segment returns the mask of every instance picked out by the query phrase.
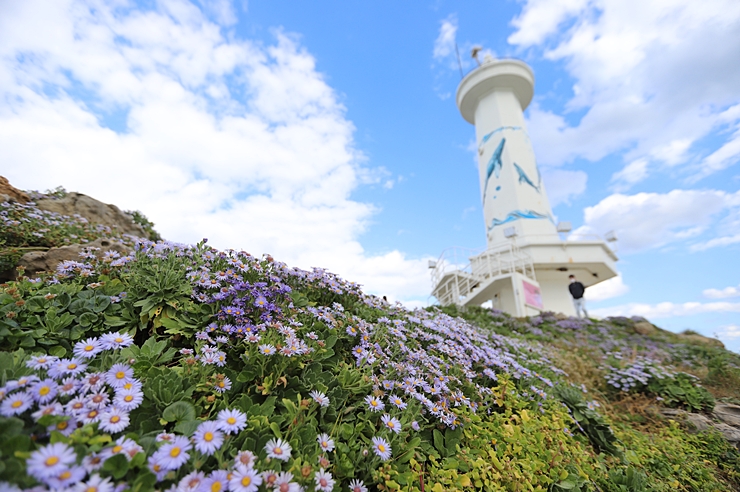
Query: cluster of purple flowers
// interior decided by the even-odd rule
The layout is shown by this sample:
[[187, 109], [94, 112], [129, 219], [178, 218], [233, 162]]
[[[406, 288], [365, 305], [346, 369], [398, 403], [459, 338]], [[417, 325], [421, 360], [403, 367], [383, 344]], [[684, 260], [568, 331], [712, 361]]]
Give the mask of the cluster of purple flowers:
[[660, 379], [673, 377], [674, 373], [670, 370], [662, 366], [659, 361], [650, 358], [645, 356], [637, 355], [633, 357], [627, 357], [620, 353], [609, 353], [605, 356], [618, 360], [621, 364], [609, 364], [602, 366], [606, 371], [605, 379], [609, 385], [624, 392], [628, 392], [633, 389], [647, 385], [652, 378], [656, 378]]
[[89, 338], [74, 345], [74, 357], [66, 359], [43, 355], [33, 356], [25, 364], [37, 373], [8, 383], [0, 389], [0, 414], [7, 416], [19, 415], [32, 410], [31, 416], [37, 421], [46, 416], [63, 417], [57, 423], [49, 427], [48, 432], [56, 431], [68, 436], [80, 425], [97, 423], [101, 430], [114, 434], [122, 431], [129, 425], [129, 413], [140, 405], [143, 399], [142, 383], [134, 377], [132, 368], [126, 364], [120, 363], [114, 364], [106, 371], [89, 371], [89, 363], [101, 352], [123, 348], [131, 344], [134, 340], [126, 334], [110, 333], [97, 338]]

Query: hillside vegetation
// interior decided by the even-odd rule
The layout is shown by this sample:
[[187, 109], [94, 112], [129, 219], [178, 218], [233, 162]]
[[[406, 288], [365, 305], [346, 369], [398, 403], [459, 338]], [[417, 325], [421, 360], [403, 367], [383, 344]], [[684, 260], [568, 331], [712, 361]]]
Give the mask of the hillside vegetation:
[[[640, 319], [579, 320], [548, 313], [520, 320], [490, 309], [430, 308], [412, 311], [362, 292], [361, 287], [324, 270], [303, 271], [266, 256], [259, 258], [239, 250], [218, 251], [207, 244], [183, 245], [133, 237], [72, 217], [39, 210], [34, 203], [0, 203], [0, 258], [13, 268], [27, 251], [105, 239], [119, 248], [83, 248], [75, 260], [63, 260], [53, 271], [29, 273], [20, 268], [16, 279], [0, 286], [0, 490], [139, 491], [401, 491], [730, 491], [740, 489], [740, 452], [714, 425], [699, 433], [686, 419], [698, 415], [710, 423], [716, 402], [740, 403], [740, 357], [706, 338], [665, 332]], [[154, 235], [153, 225], [137, 212], [137, 221]]]

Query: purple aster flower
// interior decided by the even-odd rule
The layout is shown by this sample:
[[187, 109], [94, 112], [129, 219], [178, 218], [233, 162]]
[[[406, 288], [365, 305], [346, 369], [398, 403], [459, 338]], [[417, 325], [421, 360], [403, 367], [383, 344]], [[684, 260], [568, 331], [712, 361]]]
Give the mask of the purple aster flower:
[[161, 464], [161, 468], [168, 470], [177, 470], [188, 460], [190, 456], [188, 452], [192, 447], [187, 437], [181, 436], [176, 436], [169, 442], [167, 442], [154, 453], [153, 457], [156, 457], [156, 461]]
[[47, 379], [37, 382], [30, 388], [29, 393], [38, 403], [47, 403], [55, 398], [58, 392], [58, 384], [53, 379], [47, 378]]
[[326, 452], [330, 452], [334, 449], [335, 445], [334, 441], [331, 438], [328, 434], [322, 433], [317, 437], [317, 441], [322, 451]]
[[143, 395], [142, 391], [133, 389], [120, 389], [116, 393], [113, 402], [114, 405], [121, 409], [129, 412], [137, 408], [143, 402]]
[[193, 436], [193, 440], [195, 444], [196, 449], [203, 454], [208, 455], [212, 455], [215, 451], [221, 447], [224, 441], [224, 435], [219, 428], [219, 424], [214, 421], [205, 421], [199, 425]]
[[248, 468], [238, 464], [231, 473], [231, 477], [228, 483], [229, 487], [232, 492], [256, 492], [263, 481], [263, 477], [259, 472], [252, 468]]
[[396, 418], [391, 416], [388, 414], [384, 414], [381, 418], [383, 425], [389, 429], [397, 434], [401, 432], [401, 423]]
[[364, 485], [363, 481], [357, 479], [353, 479], [349, 484], [349, 491], [352, 492], [368, 492], [368, 488]]
[[99, 421], [99, 428], [105, 432], [116, 433], [123, 431], [128, 426], [130, 421], [128, 413], [115, 407], [112, 407], [101, 413]]
[[335, 484], [335, 481], [330, 473], [322, 469], [315, 473], [314, 480], [316, 485], [315, 488], [316, 491], [331, 492]]
[[273, 345], [269, 344], [263, 344], [258, 347], [259, 351], [262, 355], [271, 355], [275, 353], [276, 349]]
[[380, 399], [375, 397], [371, 395], [367, 395], [364, 400], [369, 407], [372, 412], [381, 412], [384, 408], [384, 403]]
[[36, 451], [32, 452], [30, 457], [27, 461], [27, 473], [40, 481], [44, 481], [61, 473], [76, 461], [76, 455], [73, 449], [64, 443], [59, 442], [44, 446]]
[[217, 392], [222, 393], [231, 389], [232, 384], [229, 378], [225, 376], [221, 379], [217, 380], [215, 384], [214, 383], [214, 388]]
[[376, 455], [380, 457], [382, 461], [387, 461], [391, 456], [392, 452], [390, 444], [384, 439], [380, 437], [372, 437], [373, 449]]
[[129, 381], [133, 379], [134, 373], [132, 368], [126, 364], [118, 363], [112, 366], [105, 374], [105, 379], [108, 384], [115, 388], [121, 387]]
[[309, 393], [310, 397], [318, 404], [322, 407], [328, 407], [330, 403], [329, 399], [324, 393], [314, 390]]
[[419, 431], [420, 429], [420, 427], [417, 421], [413, 421], [411, 424], [412, 429], [416, 431]]
[[269, 458], [273, 458], [278, 459], [283, 461], [287, 461], [290, 457], [292, 449], [290, 445], [286, 442], [280, 439], [271, 439], [265, 446], [265, 450]]
[[74, 347], [73, 352], [75, 356], [88, 359], [93, 358], [100, 352], [103, 350], [103, 346], [101, 342], [96, 338], [89, 338], [84, 341], [77, 342]]
[[247, 468], [253, 468], [256, 462], [256, 458], [255, 454], [248, 450], [244, 450], [239, 452], [234, 459], [234, 466], [241, 466]]
[[26, 361], [26, 366], [34, 370], [47, 369], [60, 360], [57, 357], [45, 355], [40, 355], [38, 356], [31, 356], [30, 360]]
[[236, 434], [246, 427], [247, 415], [237, 409], [225, 409], [220, 411], [217, 417], [217, 422], [220, 429], [228, 434]]
[[57, 474], [44, 480], [51, 489], [58, 490], [65, 489], [69, 486], [80, 482], [85, 477], [87, 473], [83, 467], [79, 466], [71, 466], [73, 467], [66, 468]]
[[81, 359], [75, 358], [70, 359], [61, 359], [48, 370], [48, 374], [53, 378], [58, 379], [66, 375], [70, 375], [75, 376], [85, 371], [87, 365]]
[[133, 337], [125, 333], [116, 332], [102, 335], [100, 339], [101, 345], [104, 350], [113, 350], [122, 348], [130, 346], [134, 342]]
[[3, 416], [8, 417], [21, 414], [29, 408], [33, 401], [32, 396], [25, 392], [18, 392], [6, 397], [0, 406], [0, 412]]
[[177, 492], [197, 492], [202, 489], [202, 485], [205, 479], [205, 473], [198, 471], [194, 471], [182, 478], [178, 484]]

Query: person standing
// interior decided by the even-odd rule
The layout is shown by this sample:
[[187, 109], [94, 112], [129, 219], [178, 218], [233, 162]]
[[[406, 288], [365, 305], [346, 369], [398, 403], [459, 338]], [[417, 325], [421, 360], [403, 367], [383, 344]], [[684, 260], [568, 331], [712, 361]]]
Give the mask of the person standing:
[[588, 314], [585, 307], [585, 298], [583, 297], [585, 292], [585, 287], [581, 282], [577, 281], [574, 275], [570, 275], [569, 278], [570, 281], [569, 290], [573, 298], [573, 302], [576, 312], [578, 318], [582, 318], [581, 310], [587, 319], [588, 318]]

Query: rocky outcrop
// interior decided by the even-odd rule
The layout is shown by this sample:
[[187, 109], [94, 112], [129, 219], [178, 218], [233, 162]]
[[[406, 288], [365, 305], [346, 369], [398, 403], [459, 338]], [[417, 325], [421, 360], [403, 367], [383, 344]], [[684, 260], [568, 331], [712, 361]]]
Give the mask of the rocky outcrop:
[[36, 201], [37, 208], [69, 216], [77, 214], [88, 220], [89, 222], [114, 227], [121, 233], [142, 237], [147, 237], [148, 235], [141, 226], [133, 222], [131, 217], [112, 204], [106, 204], [86, 195], [74, 192], [69, 192], [62, 198], [49, 198]]
[[740, 449], [740, 406], [731, 404], [718, 403], [714, 408], [712, 414], [713, 419], [703, 414], [688, 412], [679, 409], [661, 408], [657, 411], [665, 417], [684, 421], [696, 432], [700, 432], [710, 430], [718, 431], [726, 440]]
[[86, 244], [74, 244], [57, 248], [52, 248], [46, 251], [35, 251], [27, 253], [21, 258], [18, 266], [24, 268], [26, 276], [32, 277], [43, 271], [54, 271], [59, 263], [66, 260], [77, 261], [82, 261], [80, 255], [83, 249], [91, 247], [100, 249], [100, 251], [96, 252], [96, 256], [101, 257], [107, 251], [115, 251], [123, 255], [132, 251], [132, 249], [113, 239], [100, 239]]
[[650, 323], [646, 321], [637, 321], [633, 326], [635, 333], [646, 336], [652, 335], [656, 333], [657, 331], [656, 327]]
[[679, 341], [683, 343], [699, 345], [704, 345], [724, 349], [725, 347], [723, 343], [719, 339], [707, 337], [699, 334], [691, 333], [693, 334], [679, 334]]
[[11, 201], [22, 203], [26, 203], [30, 201], [30, 197], [22, 191], [17, 189], [10, 184], [6, 177], [0, 176], [0, 202]]

